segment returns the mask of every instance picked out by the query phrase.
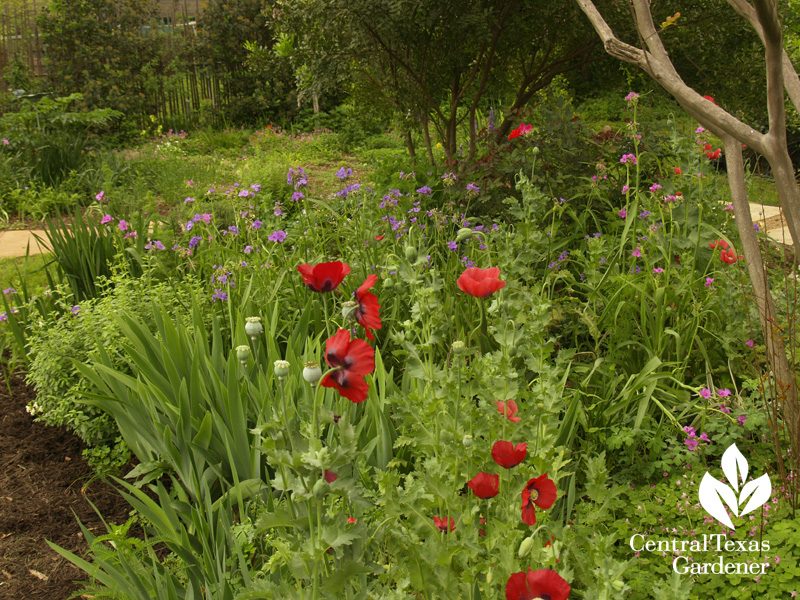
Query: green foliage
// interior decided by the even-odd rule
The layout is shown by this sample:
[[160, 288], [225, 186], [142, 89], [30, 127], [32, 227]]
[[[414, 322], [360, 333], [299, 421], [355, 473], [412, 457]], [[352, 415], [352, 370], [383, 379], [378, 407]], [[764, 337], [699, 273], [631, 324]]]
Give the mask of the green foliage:
[[[179, 287], [170, 282], [156, 282], [145, 279], [134, 279], [122, 274], [117, 274], [109, 279], [99, 278], [94, 282], [105, 295], [99, 298], [82, 301], [74, 309], [63, 300], [62, 315], [44, 315], [35, 307], [28, 317], [29, 327], [27, 337], [29, 366], [27, 380], [37, 391], [37, 398], [29, 409], [41, 421], [54, 426], [66, 425], [90, 446], [97, 446], [113, 441], [118, 434], [113, 421], [103, 412], [83, 403], [83, 395], [92, 388], [89, 380], [82, 376], [76, 365], [87, 363], [92, 355], [102, 349], [112, 364], [127, 371], [128, 359], [119, 346], [123, 335], [116, 322], [117, 315], [126, 314], [139, 317], [149, 324], [153, 323], [152, 305], [156, 302], [163, 305], [166, 315], [179, 320], [187, 318], [186, 305], [196, 285], [187, 280]], [[97, 459], [103, 458], [95, 453]]]

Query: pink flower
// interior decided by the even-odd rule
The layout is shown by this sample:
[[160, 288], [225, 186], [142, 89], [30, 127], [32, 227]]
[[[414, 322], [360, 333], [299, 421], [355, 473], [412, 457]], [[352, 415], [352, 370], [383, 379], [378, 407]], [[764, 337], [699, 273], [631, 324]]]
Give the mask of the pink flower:
[[719, 397], [726, 397], [731, 395], [731, 392], [727, 387], [717, 391]]
[[631, 91], [626, 95], [625, 100], [631, 102], [629, 101], [634, 101], [638, 99], [640, 95], [638, 93]]
[[653, 269], [653, 274], [658, 274], [662, 273], [664, 269], [660, 267], [656, 267], [654, 268]]
[[629, 190], [630, 189], [628, 185], [624, 185], [621, 191], [622, 194], [627, 194], [627, 193]]
[[101, 224], [106, 224], [113, 220], [113, 217], [110, 215], [106, 214], [101, 220]]
[[729, 408], [722, 404], [719, 404], [718, 407], [720, 411], [726, 414], [730, 414], [731, 412], [730, 408]]
[[712, 285], [714, 281], [714, 279], [710, 277], [706, 277], [705, 287], [710, 288]]
[[121, 220], [118, 222], [118, 226], [120, 230], [121, 231], [126, 231], [128, 228], [128, 224], [125, 220]]
[[619, 213], [617, 213], [619, 217], [624, 219], [627, 215], [627, 211], [624, 209], [621, 210], [617, 212]]
[[704, 399], [709, 399], [711, 396], [711, 391], [708, 387], [703, 387], [699, 393]]
[[104, 195], [104, 191], [100, 191], [95, 197], [96, 200], [98, 201], [102, 201]]
[[754, 343], [752, 339], [750, 339], [745, 342], [745, 343], [748, 347], [752, 348], [754, 347]]
[[688, 438], [684, 441], [689, 451], [695, 451], [697, 448], [699, 444], [698, 440], [694, 438]]
[[745, 415], [740, 415], [737, 419], [738, 423], [743, 426], [747, 419], [747, 416]]
[[639, 247], [637, 247], [631, 254], [632, 257], [641, 257], [641, 252]]

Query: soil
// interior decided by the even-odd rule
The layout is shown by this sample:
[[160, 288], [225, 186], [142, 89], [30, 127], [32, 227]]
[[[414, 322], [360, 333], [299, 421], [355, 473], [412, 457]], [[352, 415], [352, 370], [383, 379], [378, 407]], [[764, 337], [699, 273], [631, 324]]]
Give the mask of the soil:
[[102, 521], [87, 500], [93, 502], [105, 519], [113, 524], [126, 521], [132, 507], [109, 486], [98, 480], [90, 481], [94, 472], [81, 458], [82, 442], [64, 428], [55, 428], [34, 422], [24, 406], [35, 397], [34, 390], [26, 385], [22, 376], [18, 374], [11, 379], [11, 395], [0, 377], [0, 600], [66, 600], [81, 586], [74, 581], [86, 581], [88, 576], [47, 546], [46, 539], [83, 557], [88, 548], [76, 520], [75, 514], [87, 528], [99, 535], [106, 533]]

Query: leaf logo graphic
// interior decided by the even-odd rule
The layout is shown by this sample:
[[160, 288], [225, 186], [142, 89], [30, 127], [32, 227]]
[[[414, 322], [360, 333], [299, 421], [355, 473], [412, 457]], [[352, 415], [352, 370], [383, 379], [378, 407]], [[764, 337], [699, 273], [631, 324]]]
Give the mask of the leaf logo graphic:
[[721, 467], [730, 485], [721, 482], [707, 472], [702, 479], [699, 489], [699, 501], [707, 513], [731, 529], [735, 529], [727, 509], [736, 517], [740, 517], [758, 508], [768, 501], [772, 493], [771, 483], [767, 474], [747, 483], [748, 461], [733, 443], [724, 453], [721, 460]]

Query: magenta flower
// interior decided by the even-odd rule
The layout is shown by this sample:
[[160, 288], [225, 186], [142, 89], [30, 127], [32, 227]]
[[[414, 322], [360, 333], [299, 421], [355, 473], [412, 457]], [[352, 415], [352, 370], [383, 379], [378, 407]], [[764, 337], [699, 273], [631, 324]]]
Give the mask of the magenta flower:
[[745, 415], [740, 415], [737, 419], [738, 423], [742, 426], [744, 425], [747, 419], [747, 416]]
[[687, 438], [685, 441], [686, 447], [687, 445], [688, 450], [693, 451], [695, 451], [699, 444], [698, 440], [694, 438]]
[[121, 220], [118, 222], [118, 226], [120, 230], [121, 231], [126, 231], [128, 228], [128, 224], [125, 220]]
[[617, 213], [619, 217], [624, 219], [627, 215], [627, 211], [624, 209], [621, 210], [617, 212], [619, 213]]
[[630, 189], [628, 185], [624, 185], [621, 191], [622, 194], [626, 194], [629, 190]]
[[714, 278], [708, 277], [706, 277], [705, 286], [705, 287], [710, 288], [712, 285], [714, 281]]
[[699, 393], [704, 399], [709, 399], [711, 396], [711, 391], [708, 387], [703, 387]]
[[620, 158], [620, 162], [622, 163], [626, 163], [627, 164], [629, 162], [633, 164], [637, 164], [637, 159], [635, 155], [633, 154], [625, 154]]
[[101, 219], [101, 224], [106, 224], [112, 221], [113, 219], [113, 217], [111, 215], [107, 214]]
[[96, 200], [98, 201], [102, 201], [104, 195], [104, 191], [101, 190], [95, 197]]
[[641, 257], [641, 251], [639, 247], [637, 247], [631, 254], [632, 257]]
[[687, 432], [687, 434], [689, 438], [693, 438], [696, 436], [696, 432], [694, 428], [690, 426], [685, 426], [683, 429], [686, 434]]
[[750, 339], [745, 342], [745, 343], [748, 347], [752, 348], [754, 347], [754, 343], [752, 339]]
[[639, 96], [641, 96], [637, 93], [632, 91], [626, 95], [625, 100], [630, 102], [633, 101], [638, 100]]
[[718, 407], [720, 411], [726, 414], [730, 414], [731, 412], [730, 408], [729, 408], [722, 404], [719, 404]]
[[662, 273], [664, 269], [660, 267], [656, 267], [654, 268], [653, 269], [653, 274], [658, 274]]

